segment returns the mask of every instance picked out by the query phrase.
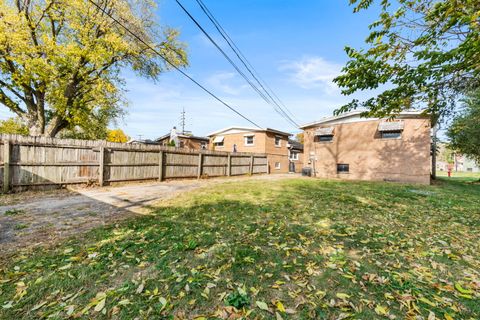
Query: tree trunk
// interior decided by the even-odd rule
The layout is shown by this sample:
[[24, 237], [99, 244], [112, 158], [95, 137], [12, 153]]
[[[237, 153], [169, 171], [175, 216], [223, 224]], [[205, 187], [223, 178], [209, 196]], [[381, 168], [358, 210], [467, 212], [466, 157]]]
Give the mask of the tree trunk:
[[52, 137], [52, 138], [56, 136], [60, 131], [68, 126], [68, 122], [64, 119], [63, 119], [58, 116], [54, 116], [49, 122], [46, 128], [45, 132], [45, 136]]
[[431, 176], [432, 180], [435, 180], [436, 178], [436, 168], [437, 148], [437, 135], [438, 127], [435, 123], [432, 129], [433, 129], [432, 144], [431, 146], [432, 150], [432, 154], [431, 158], [432, 162], [431, 166], [432, 166], [431, 172]]

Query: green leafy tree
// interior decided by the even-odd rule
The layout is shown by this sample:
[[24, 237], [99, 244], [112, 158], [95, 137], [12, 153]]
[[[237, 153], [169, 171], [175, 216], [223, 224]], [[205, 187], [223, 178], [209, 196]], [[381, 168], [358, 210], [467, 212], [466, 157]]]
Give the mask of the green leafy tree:
[[19, 119], [15, 118], [10, 118], [6, 120], [0, 120], [0, 133], [3, 134], [15, 134], [28, 135], [29, 132], [28, 129]]
[[[381, 116], [390, 116], [412, 107], [424, 108], [430, 113], [434, 124], [443, 116], [448, 115], [453, 109], [457, 99], [470, 90], [479, 86], [480, 78], [480, 0], [400, 0], [396, 1], [382, 0], [380, 4], [380, 11], [379, 19], [370, 25], [371, 32], [366, 40], [367, 49], [345, 48], [349, 60], [343, 69], [343, 74], [334, 80], [342, 89], [342, 93], [347, 95], [366, 90], [379, 90], [365, 101], [353, 100], [335, 112], [339, 113], [362, 107], [367, 109], [370, 115]], [[372, 7], [376, 2], [369, 0], [350, 0], [356, 12]]]
[[468, 156], [474, 159], [480, 164], [480, 90], [478, 90], [469, 95], [464, 100], [463, 109], [460, 114], [455, 117], [446, 135], [450, 138], [450, 147], [460, 153]]
[[[121, 116], [126, 105], [124, 97], [124, 82], [120, 73], [124, 68], [130, 68], [139, 75], [156, 81], [160, 74], [168, 69], [168, 65], [95, 6], [87, 0], [28, 0], [22, 1], [0, 0], [0, 103], [16, 114], [28, 127], [31, 135], [42, 135], [54, 137], [61, 131], [80, 129], [87, 133], [100, 127], [104, 129], [111, 120]], [[176, 66], [185, 66], [187, 62], [185, 51], [182, 44], [177, 41], [178, 31], [168, 28], [162, 28], [155, 23], [153, 1], [143, 0], [94, 0], [102, 8], [161, 52]]]

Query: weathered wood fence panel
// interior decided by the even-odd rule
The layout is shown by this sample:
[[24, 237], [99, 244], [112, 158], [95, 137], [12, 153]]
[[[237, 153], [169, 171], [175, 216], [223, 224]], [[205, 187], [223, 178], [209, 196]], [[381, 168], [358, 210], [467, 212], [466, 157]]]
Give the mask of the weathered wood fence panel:
[[40, 137], [26, 137], [18, 135], [0, 135], [0, 182], [4, 191], [32, 187], [86, 183], [103, 185], [107, 183], [124, 181], [157, 180], [180, 178], [189, 178], [210, 177], [268, 173], [267, 155], [263, 154], [243, 153], [232, 153], [202, 150], [190, 150], [154, 145], [137, 145], [105, 142], [68, 139], [59, 139]]

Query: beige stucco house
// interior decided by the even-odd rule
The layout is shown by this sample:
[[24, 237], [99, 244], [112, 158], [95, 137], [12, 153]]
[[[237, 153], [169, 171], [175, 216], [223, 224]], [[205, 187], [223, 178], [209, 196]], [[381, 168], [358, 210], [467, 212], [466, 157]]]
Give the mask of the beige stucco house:
[[[289, 156], [289, 148], [291, 147], [288, 139], [291, 134], [270, 128], [258, 129], [260, 128], [236, 127], [228, 127], [209, 134], [210, 141], [209, 145], [211, 150], [233, 152], [267, 153], [268, 157], [269, 167], [271, 173], [285, 173], [289, 172], [290, 163]], [[301, 166], [297, 166], [296, 170], [301, 170]]]
[[314, 176], [326, 178], [337, 178], [359, 180], [377, 180], [429, 184], [430, 180], [431, 160], [431, 127], [429, 117], [418, 111], [407, 111], [400, 114], [393, 120], [373, 118], [361, 118], [361, 111], [355, 111], [338, 116], [330, 117], [300, 126], [304, 131], [304, 167], [310, 167]]

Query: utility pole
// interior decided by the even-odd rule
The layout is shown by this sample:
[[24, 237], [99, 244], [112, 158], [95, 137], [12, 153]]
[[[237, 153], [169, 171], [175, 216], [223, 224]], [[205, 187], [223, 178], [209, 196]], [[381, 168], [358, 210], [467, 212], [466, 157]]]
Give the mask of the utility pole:
[[183, 109], [181, 113], [180, 121], [180, 125], [182, 129], [182, 134], [185, 134], [186, 118], [186, 114], [184, 106]]

